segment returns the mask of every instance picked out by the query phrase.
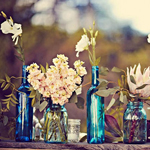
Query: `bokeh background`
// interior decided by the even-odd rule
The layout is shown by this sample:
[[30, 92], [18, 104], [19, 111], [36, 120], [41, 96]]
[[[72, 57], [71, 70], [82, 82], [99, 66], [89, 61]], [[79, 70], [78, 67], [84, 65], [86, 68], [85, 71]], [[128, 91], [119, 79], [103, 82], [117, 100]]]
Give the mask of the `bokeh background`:
[[[82, 28], [84, 27], [88, 29], [92, 24], [95, 19], [96, 25], [96, 29], [99, 30], [99, 34], [97, 38], [96, 49], [96, 55], [102, 57], [100, 66], [104, 66], [110, 69], [114, 66], [124, 69], [129, 66], [133, 66], [135, 64], [141, 63], [142, 69], [149, 66], [150, 46], [147, 42], [147, 36], [150, 31], [150, 26], [149, 11], [150, 1], [148, 0], [141, 1], [133, 0], [119, 1], [121, 0], [0, 0], [0, 11], [4, 11], [7, 15], [12, 17], [15, 23], [18, 23], [22, 24], [23, 34], [23, 47], [24, 45], [26, 64], [28, 65], [34, 62], [45, 66], [46, 62], [50, 65], [52, 64], [52, 59], [58, 55], [56, 54], [64, 54], [69, 57], [69, 65], [73, 68], [73, 62], [79, 58], [76, 58], [75, 46], [80, 39], [83, 32]], [[16, 52], [13, 46], [11, 35], [5, 35], [0, 31], [0, 78], [4, 78], [5, 72], [10, 76], [20, 76], [22, 64], [15, 56]], [[70, 118], [74, 118], [81, 119], [81, 131], [86, 133], [86, 94], [90, 85], [86, 85], [83, 89], [81, 96], [85, 99], [85, 107], [83, 110], [79, 110], [74, 104], [65, 104]], [[89, 62], [87, 51], [83, 51], [80, 55], [79, 59], [85, 62], [88, 74], [84, 78], [83, 86], [91, 80], [91, 66]], [[116, 80], [118, 76], [113, 73], [109, 73], [105, 78], [108, 80]], [[3, 92], [0, 88], [0, 99], [4, 98], [5, 94], [11, 92], [8, 90]], [[15, 109], [11, 108], [9, 115], [15, 116]], [[105, 101], [105, 105], [107, 105], [111, 98], [107, 98]], [[16, 80], [15, 83], [19, 88], [20, 81]], [[0, 23], [6, 20], [2, 17], [0, 17]]]

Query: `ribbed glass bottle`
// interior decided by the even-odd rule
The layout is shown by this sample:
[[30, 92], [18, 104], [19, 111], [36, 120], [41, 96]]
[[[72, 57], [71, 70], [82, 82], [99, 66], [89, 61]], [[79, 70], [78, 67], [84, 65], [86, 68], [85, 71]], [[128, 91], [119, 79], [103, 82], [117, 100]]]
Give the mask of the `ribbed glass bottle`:
[[147, 118], [146, 113], [143, 107], [143, 102], [130, 102], [127, 104], [127, 108], [124, 113], [123, 120], [123, 127], [124, 137], [123, 139], [124, 143], [131, 143], [133, 144], [146, 143], [147, 137]]
[[104, 142], [104, 97], [101, 97], [94, 94], [97, 90], [96, 88], [99, 84], [99, 81], [96, 79], [99, 78], [99, 67], [97, 66], [92, 66], [92, 84], [90, 88], [87, 93], [87, 142], [91, 144], [100, 144]]
[[15, 136], [17, 142], [27, 142], [32, 141], [32, 131], [33, 113], [33, 106], [32, 108], [31, 103], [32, 99], [30, 98], [29, 97], [30, 93], [29, 88], [30, 86], [27, 80], [27, 78], [28, 72], [26, 70], [27, 66], [25, 65], [23, 65], [22, 70], [22, 83], [20, 87], [19, 86], [18, 91], [16, 96], [18, 100], [18, 104], [16, 106], [16, 133], [15, 131], [16, 136], [16, 138]]
[[44, 115], [44, 141], [47, 143], [63, 144], [67, 143], [68, 139], [68, 115], [67, 111], [65, 107], [58, 104], [53, 104], [51, 100], [49, 102], [49, 106]]

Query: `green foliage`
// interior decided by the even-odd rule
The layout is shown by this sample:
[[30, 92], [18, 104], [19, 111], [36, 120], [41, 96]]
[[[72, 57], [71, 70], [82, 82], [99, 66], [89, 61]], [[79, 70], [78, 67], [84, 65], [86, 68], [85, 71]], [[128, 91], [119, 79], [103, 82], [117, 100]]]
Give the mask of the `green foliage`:
[[80, 109], [84, 109], [84, 99], [80, 97], [77, 97], [76, 92], [73, 92], [72, 96], [69, 98], [69, 103], [75, 103], [78, 108]]
[[105, 76], [109, 73], [109, 69], [106, 67], [101, 66], [99, 73], [100, 75]]
[[4, 96], [7, 98], [3, 99], [2, 100], [3, 104], [5, 104], [8, 110], [10, 109], [10, 105], [13, 106], [14, 106], [19, 103], [16, 101], [18, 101], [15, 95], [15, 93], [17, 90], [15, 87], [15, 86], [11, 81], [12, 78], [16, 78], [14, 77], [9, 77], [6, 73], [5, 75], [5, 79], [0, 79], [1, 87], [3, 90], [4, 92], [4, 90], [8, 90], [10, 88], [12, 92], [10, 92], [12, 93]]
[[122, 70], [116, 67], [113, 67], [111, 71], [114, 72], [118, 72], [119, 74]]

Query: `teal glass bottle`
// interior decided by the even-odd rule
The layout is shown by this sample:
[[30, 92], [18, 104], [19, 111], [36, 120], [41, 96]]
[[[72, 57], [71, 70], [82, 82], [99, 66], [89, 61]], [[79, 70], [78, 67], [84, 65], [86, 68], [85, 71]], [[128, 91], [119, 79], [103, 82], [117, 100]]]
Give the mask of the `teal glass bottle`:
[[130, 102], [127, 104], [127, 108], [124, 113], [123, 120], [123, 129], [124, 135], [123, 139], [124, 143], [139, 144], [141, 144], [146, 143], [147, 139], [147, 116], [145, 111], [143, 107], [143, 102]]
[[92, 84], [90, 88], [87, 93], [87, 142], [91, 144], [100, 144], [104, 142], [104, 109], [104, 97], [102, 97], [95, 95], [96, 90], [97, 91], [96, 87], [99, 85], [99, 81], [97, 79], [99, 76], [99, 67], [97, 66], [92, 66]]
[[46, 111], [44, 115], [44, 142], [47, 143], [63, 144], [67, 143], [68, 139], [68, 114], [66, 109], [63, 104], [62, 106], [58, 104], [53, 104], [51, 100], [49, 102], [49, 106]]
[[18, 100], [18, 104], [16, 106], [16, 127], [15, 138], [17, 142], [28, 142], [32, 141], [32, 132], [33, 112], [33, 106], [32, 108], [31, 103], [32, 99], [30, 98], [29, 97], [30, 93], [29, 88], [30, 86], [27, 80], [27, 78], [28, 72], [26, 70], [27, 66], [25, 65], [23, 65], [22, 70], [22, 82], [21, 86], [17, 89], [21, 92], [17, 92], [16, 96]]

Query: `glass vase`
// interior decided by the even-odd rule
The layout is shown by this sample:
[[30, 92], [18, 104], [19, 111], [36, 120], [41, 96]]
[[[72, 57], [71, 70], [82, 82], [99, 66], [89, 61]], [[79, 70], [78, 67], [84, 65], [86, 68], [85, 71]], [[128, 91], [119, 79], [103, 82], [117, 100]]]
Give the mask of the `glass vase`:
[[124, 143], [129, 143], [136, 144], [141, 143], [139, 144], [146, 143], [147, 137], [147, 118], [146, 113], [143, 107], [143, 102], [130, 102], [127, 104], [127, 108], [124, 113], [123, 120], [123, 129], [124, 135], [123, 139]]
[[44, 115], [44, 141], [47, 143], [63, 144], [67, 143], [68, 137], [68, 115], [66, 110], [65, 107], [58, 104], [53, 104], [51, 100], [49, 102], [49, 106]]
[[104, 142], [104, 97], [102, 97], [95, 95], [96, 90], [97, 91], [96, 87], [99, 85], [99, 81], [97, 79], [99, 76], [99, 67], [97, 66], [92, 66], [92, 84], [90, 88], [87, 93], [87, 142], [91, 144], [100, 144]]
[[23, 65], [22, 70], [22, 83], [21, 85], [18, 89], [19, 92], [17, 92], [16, 96], [18, 100], [18, 104], [16, 106], [16, 128], [15, 137], [16, 141], [21, 142], [27, 142], [32, 141], [32, 131], [33, 113], [33, 106], [32, 108], [31, 103], [32, 99], [30, 98], [29, 97], [30, 93], [29, 88], [30, 86], [27, 80], [27, 78], [28, 72], [26, 70], [27, 66], [25, 65]]

